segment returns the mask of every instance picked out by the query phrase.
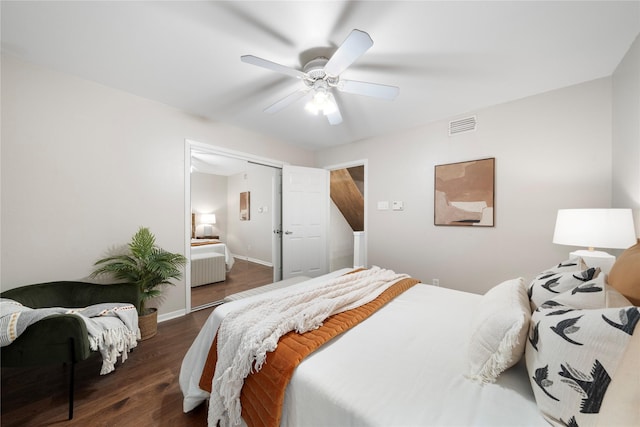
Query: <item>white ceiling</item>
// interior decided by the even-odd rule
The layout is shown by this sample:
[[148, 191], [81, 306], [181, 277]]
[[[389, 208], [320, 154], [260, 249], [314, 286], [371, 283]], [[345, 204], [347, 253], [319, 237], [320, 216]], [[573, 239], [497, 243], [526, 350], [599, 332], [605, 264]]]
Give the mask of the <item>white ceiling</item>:
[[[640, 31], [640, 1], [467, 1], [358, 1], [262, 1], [212, 2], [197, 1], [20, 2], [2, 1], [2, 52], [179, 108], [199, 116], [253, 130], [313, 150], [415, 127], [431, 121], [462, 116], [473, 110], [613, 74], [612, 73]], [[342, 93], [335, 94], [345, 122], [331, 127], [323, 117], [308, 115], [300, 102], [270, 116], [261, 110], [303, 85], [301, 81], [241, 62], [240, 55], [250, 54], [299, 69], [308, 57], [308, 51], [318, 48], [336, 49], [354, 28], [368, 32], [374, 41], [373, 47], [343, 74], [344, 78], [400, 86], [400, 95], [393, 102]]]
[[237, 158], [230, 156], [212, 152], [208, 150], [201, 150], [197, 148], [191, 148], [191, 172], [196, 172], [212, 174], [223, 176], [231, 176], [239, 173], [246, 172], [256, 166], [246, 160]]

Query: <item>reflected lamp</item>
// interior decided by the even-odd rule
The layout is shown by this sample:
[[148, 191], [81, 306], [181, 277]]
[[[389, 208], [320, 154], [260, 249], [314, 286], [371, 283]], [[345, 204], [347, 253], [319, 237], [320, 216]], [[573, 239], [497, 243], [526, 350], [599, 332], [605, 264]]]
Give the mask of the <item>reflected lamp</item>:
[[207, 214], [201, 214], [199, 222], [203, 227], [203, 233], [205, 238], [211, 238], [213, 235], [213, 224], [216, 224], [216, 215], [212, 213]]

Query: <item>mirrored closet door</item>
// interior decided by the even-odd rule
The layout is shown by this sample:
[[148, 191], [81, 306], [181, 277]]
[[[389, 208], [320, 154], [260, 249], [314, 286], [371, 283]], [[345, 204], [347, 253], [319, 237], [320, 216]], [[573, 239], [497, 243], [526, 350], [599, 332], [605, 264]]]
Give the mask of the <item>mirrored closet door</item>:
[[272, 282], [281, 276], [281, 243], [279, 229], [281, 214], [281, 169], [192, 147], [190, 183], [191, 233], [190, 261], [191, 273], [191, 310], [203, 308], [219, 303], [229, 295]]

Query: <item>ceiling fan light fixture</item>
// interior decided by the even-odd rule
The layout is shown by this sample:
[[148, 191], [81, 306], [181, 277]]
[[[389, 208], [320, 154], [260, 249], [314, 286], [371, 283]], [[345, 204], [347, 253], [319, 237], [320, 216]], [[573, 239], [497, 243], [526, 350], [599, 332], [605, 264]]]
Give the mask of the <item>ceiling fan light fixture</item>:
[[338, 105], [332, 93], [333, 88], [342, 92], [387, 100], [394, 100], [400, 91], [398, 87], [369, 82], [342, 80], [340, 74], [365, 53], [373, 45], [373, 41], [367, 33], [355, 28], [329, 58], [319, 56], [307, 62], [301, 70], [289, 67], [250, 55], [241, 55], [241, 61], [300, 79], [306, 87], [290, 94], [263, 110], [268, 113], [275, 113], [290, 105], [297, 100], [304, 97], [306, 110], [315, 116], [321, 111], [332, 126], [342, 123], [342, 116]]
[[323, 110], [324, 114], [327, 115], [331, 114], [336, 112], [338, 108], [334, 97], [333, 94], [329, 93], [328, 92], [325, 107]]
[[311, 99], [305, 106], [305, 110], [310, 113], [314, 115], [317, 115], [320, 110], [319, 109]]
[[321, 112], [325, 115], [331, 114], [337, 110], [337, 105], [334, 98], [332, 94], [324, 89], [318, 89], [312, 98], [305, 106], [305, 110], [315, 115]]

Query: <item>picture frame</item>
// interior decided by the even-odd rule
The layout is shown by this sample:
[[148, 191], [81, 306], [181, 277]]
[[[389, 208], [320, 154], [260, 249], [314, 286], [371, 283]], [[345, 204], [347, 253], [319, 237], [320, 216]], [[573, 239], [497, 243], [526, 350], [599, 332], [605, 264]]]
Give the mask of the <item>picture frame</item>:
[[480, 159], [440, 165], [436, 165], [434, 169], [434, 226], [462, 226], [495, 227], [495, 158]]
[[240, 221], [246, 221], [250, 220], [250, 192], [248, 191], [246, 192], [241, 192], [240, 195], [239, 211], [240, 211]]

